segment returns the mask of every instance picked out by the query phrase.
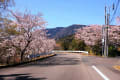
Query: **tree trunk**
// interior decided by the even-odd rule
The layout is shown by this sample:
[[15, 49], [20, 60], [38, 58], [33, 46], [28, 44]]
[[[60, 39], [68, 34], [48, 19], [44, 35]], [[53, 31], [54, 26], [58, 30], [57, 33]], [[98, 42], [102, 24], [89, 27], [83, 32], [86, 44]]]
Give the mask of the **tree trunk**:
[[21, 62], [23, 62], [23, 60], [24, 54], [31, 41], [28, 41], [27, 45], [25, 47], [21, 52]]

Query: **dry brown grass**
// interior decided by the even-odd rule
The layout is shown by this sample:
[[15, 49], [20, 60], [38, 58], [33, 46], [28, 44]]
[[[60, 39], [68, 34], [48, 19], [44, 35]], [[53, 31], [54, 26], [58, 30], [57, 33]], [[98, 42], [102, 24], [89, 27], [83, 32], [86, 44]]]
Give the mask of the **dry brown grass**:
[[117, 65], [113, 66], [113, 68], [119, 71], [120, 71], [120, 65]]

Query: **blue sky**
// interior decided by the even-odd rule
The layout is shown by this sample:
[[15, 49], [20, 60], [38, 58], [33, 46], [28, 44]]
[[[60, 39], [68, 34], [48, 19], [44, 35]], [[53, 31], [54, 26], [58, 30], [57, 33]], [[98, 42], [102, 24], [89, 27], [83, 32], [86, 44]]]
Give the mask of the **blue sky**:
[[37, 12], [41, 12], [44, 16], [43, 16], [44, 18], [48, 23], [47, 29], [48, 28], [60, 27], [64, 27], [74, 24], [83, 24], [87, 25], [92, 24], [104, 24], [104, 7], [106, 3], [114, 1], [115, 0], [15, 0], [16, 5], [14, 5], [16, 6], [12, 9], [17, 10], [24, 12], [26, 9], [31, 11], [31, 13], [36, 14]]

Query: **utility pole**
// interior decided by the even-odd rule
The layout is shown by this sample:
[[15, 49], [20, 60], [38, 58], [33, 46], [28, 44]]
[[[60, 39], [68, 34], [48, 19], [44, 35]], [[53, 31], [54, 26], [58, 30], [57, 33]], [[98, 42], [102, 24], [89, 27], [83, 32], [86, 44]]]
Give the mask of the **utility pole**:
[[[108, 57], [108, 46], [109, 42], [108, 35], [108, 31], [110, 23], [110, 11], [111, 7], [109, 6], [105, 6], [105, 26], [103, 26], [102, 31], [102, 55], [103, 53], [104, 57]], [[112, 10], [114, 10], [114, 3], [112, 6]]]
[[102, 39], [103, 37], [102, 42], [103, 50], [102, 50], [105, 58], [106, 57], [108, 56], [108, 29], [109, 21], [108, 23], [109, 20], [107, 10], [107, 6], [105, 6], [105, 26], [103, 26], [103, 30], [102, 31], [103, 36]]
[[[112, 6], [105, 6], [105, 26], [102, 27], [102, 56], [103, 54], [105, 58], [106, 57], [108, 56], [108, 45], [109, 41], [108, 36], [108, 32], [109, 26], [112, 21], [115, 17], [115, 15], [117, 11], [120, 1], [120, 0], [117, 0], [116, 6], [113, 2]], [[111, 10], [114, 11], [111, 18], [110, 20], [110, 14]]]
[[[108, 55], [108, 29], [109, 23], [110, 11], [110, 7], [109, 9], [108, 7], [109, 11], [107, 10], [107, 6], [105, 6], [105, 26], [103, 26], [103, 31], [102, 29], [103, 34], [102, 32], [103, 36], [103, 43], [102, 44], [103, 48], [102, 52], [103, 50], [104, 57], [107, 57]], [[107, 11], [108, 11], [108, 12], [107, 13]]]
[[109, 42], [108, 38], [108, 34], [109, 22], [110, 13], [107, 13], [107, 19], [106, 32], [106, 55], [108, 58], [108, 42]]

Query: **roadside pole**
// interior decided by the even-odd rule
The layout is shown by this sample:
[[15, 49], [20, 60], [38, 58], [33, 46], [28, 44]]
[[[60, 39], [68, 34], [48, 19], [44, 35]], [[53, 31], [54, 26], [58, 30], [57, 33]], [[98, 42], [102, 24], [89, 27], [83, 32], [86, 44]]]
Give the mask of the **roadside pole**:
[[108, 40], [109, 42], [108, 37], [108, 32], [109, 24], [110, 12], [110, 8], [108, 8], [109, 10], [108, 14], [107, 11], [107, 7], [105, 5], [105, 25], [103, 29], [103, 39], [104, 43], [103, 41], [104, 51], [104, 57], [108, 57]]
[[104, 57], [107, 57], [108, 51], [107, 51], [108, 49], [107, 46], [108, 48], [107, 44], [108, 44], [107, 40], [109, 39], [107, 39], [108, 35], [107, 37], [108, 31], [107, 25], [108, 21], [107, 23], [108, 19], [107, 8], [105, 5], [105, 26], [103, 28], [103, 42], [104, 40], [103, 45], [103, 47], [104, 51], [103, 49], [104, 55]]
[[[102, 54], [104, 54], [104, 57], [108, 57], [109, 53], [108, 51], [109, 39], [109, 33], [108, 32], [110, 31], [108, 31], [111, 20], [110, 19], [110, 12], [111, 8], [113, 12], [114, 9], [114, 2], [112, 6], [105, 6], [105, 26], [103, 26], [102, 33], [102, 48], [103, 48], [102, 52], [103, 50]], [[119, 1], [120, 0], [118, 0], [118, 1]], [[117, 9], [116, 8], [116, 10], [117, 10]], [[116, 11], [115, 10], [115, 12], [116, 12]]]

